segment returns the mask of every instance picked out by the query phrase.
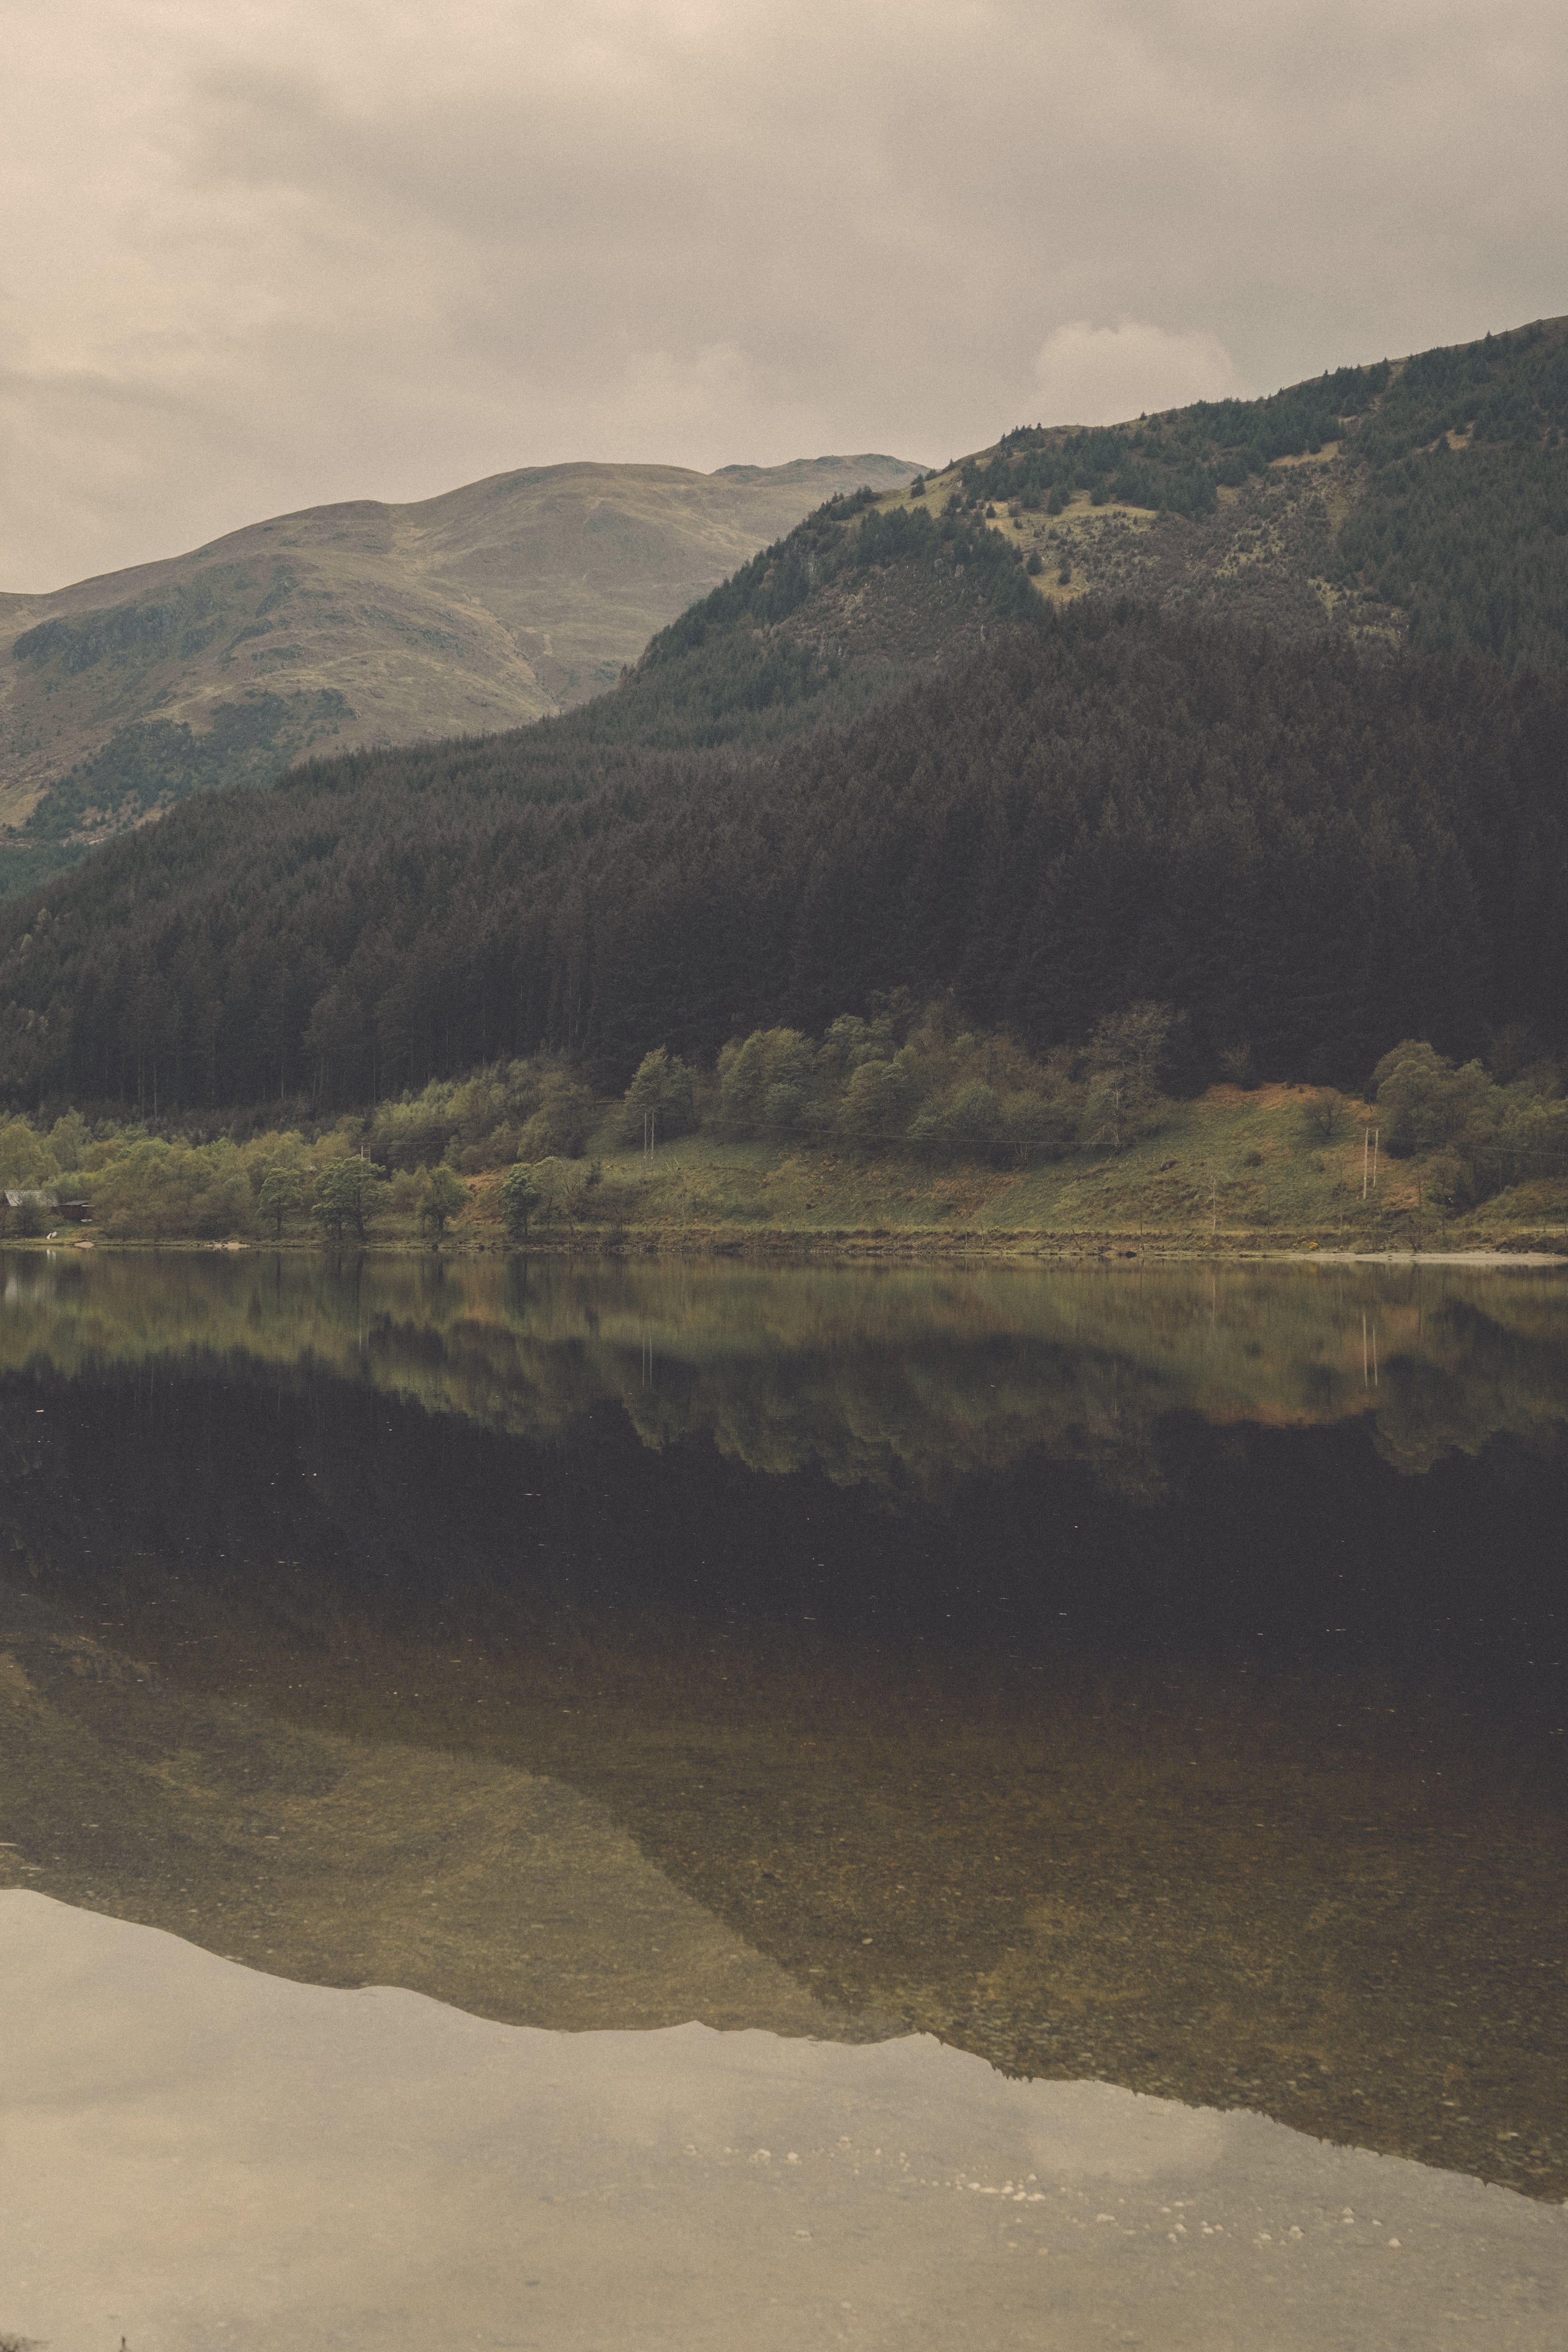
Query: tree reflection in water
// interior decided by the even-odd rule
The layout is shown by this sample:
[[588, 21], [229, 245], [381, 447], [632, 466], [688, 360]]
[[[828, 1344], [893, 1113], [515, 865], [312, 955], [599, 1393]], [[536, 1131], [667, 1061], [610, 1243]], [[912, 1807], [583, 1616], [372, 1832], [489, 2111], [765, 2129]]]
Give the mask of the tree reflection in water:
[[[699, 2013], [854, 2033], [919, 2025], [1022, 2073], [1096, 2076], [1198, 2102], [1258, 2106], [1301, 2128], [1568, 2194], [1560, 1536], [1568, 1397], [1568, 1284], [1552, 1273], [1282, 1267], [906, 1272], [272, 1258], [5, 1259], [0, 1462], [14, 1578], [29, 1597], [10, 1634], [9, 1787], [54, 1874], [27, 1882], [323, 1982], [376, 1973], [496, 2015], [577, 2023]], [[733, 1939], [722, 1952], [683, 1913], [652, 1937], [649, 1867]], [[605, 1840], [629, 1835], [640, 1858], [637, 1896]], [[649, 1949], [612, 1953], [618, 1905]]]

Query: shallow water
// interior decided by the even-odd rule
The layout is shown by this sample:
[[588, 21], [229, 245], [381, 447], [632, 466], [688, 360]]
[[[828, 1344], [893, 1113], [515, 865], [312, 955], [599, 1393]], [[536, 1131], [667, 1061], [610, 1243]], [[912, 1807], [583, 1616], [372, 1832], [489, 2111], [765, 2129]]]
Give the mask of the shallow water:
[[403, 1990], [324, 1990], [256, 1973], [153, 1930], [15, 1893], [0, 1894], [0, 1954], [12, 2032], [0, 2069], [19, 2161], [6, 2181], [7, 2294], [16, 2318], [66, 2351], [124, 2339], [139, 2352], [332, 2347], [629, 2347], [651, 2352], [792, 2352], [802, 2344], [911, 2347], [1157, 2346], [1167, 2352], [1322, 2352], [1325, 2346], [1557, 2352], [1568, 2317], [1568, 2212], [1451, 2173], [1319, 2142], [1256, 2116], [1198, 2111], [1098, 2084], [1015, 2081], [925, 2035], [860, 2045], [690, 2024], [640, 2032], [556, 2032], [484, 2022]]
[[1290, 1267], [941, 1271], [127, 1257], [0, 1254], [1, 1884], [153, 1928], [302, 1986], [394, 1985], [502, 2024], [598, 2034], [706, 2026], [864, 2044], [914, 2032], [1021, 2079], [1102, 2083], [1463, 2173], [1547, 2200], [1568, 2198], [1563, 1533], [1568, 1500], [1568, 1279], [1550, 1269]]

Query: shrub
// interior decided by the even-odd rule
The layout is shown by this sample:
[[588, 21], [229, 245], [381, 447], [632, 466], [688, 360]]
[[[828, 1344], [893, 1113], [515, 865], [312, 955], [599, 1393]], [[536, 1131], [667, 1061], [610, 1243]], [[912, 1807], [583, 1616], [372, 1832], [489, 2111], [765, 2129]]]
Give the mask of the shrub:
[[510, 1169], [501, 1181], [501, 1197], [504, 1229], [509, 1239], [526, 1241], [531, 1219], [538, 1212], [542, 1200], [542, 1190], [532, 1168], [520, 1164]]
[[252, 1193], [242, 1152], [229, 1141], [195, 1149], [185, 1142], [142, 1137], [97, 1173], [89, 1186], [97, 1217], [110, 1236], [160, 1240], [185, 1236], [213, 1239], [250, 1232], [253, 1223]]

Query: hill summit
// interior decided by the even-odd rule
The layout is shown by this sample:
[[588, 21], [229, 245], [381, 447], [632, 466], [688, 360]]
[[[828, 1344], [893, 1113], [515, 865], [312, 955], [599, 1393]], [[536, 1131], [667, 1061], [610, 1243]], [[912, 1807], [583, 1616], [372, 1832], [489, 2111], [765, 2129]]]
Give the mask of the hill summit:
[[566, 709], [611, 685], [655, 631], [826, 498], [865, 483], [881, 491], [910, 478], [912, 464], [873, 454], [722, 468], [710, 476], [662, 466], [565, 465], [509, 472], [409, 506], [361, 500], [314, 508], [247, 526], [187, 554], [77, 583], [46, 595], [0, 595], [0, 889], [24, 887], [204, 785], [269, 782], [302, 753], [506, 729]]

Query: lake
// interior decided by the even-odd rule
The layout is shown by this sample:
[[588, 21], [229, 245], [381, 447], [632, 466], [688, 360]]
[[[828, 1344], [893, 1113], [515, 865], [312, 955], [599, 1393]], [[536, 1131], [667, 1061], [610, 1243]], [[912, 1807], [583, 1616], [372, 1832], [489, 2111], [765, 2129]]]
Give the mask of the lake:
[[[0, 2285], [0, 2326], [66, 2345], [359, 2344], [1035, 2343], [1047, 2274], [1064, 2343], [1249, 2344], [1257, 2294], [1284, 2295], [1275, 2344], [1412, 2342], [1463, 2315], [1475, 2343], [1558, 2344], [1568, 2311], [1567, 1275], [1552, 1269], [1329, 1264], [942, 1269], [102, 1253], [1, 1252], [0, 1943], [33, 2051], [9, 2096], [40, 2152], [27, 2287]], [[321, 2233], [324, 2148], [396, 2227]], [[1414, 2231], [1431, 2256], [1417, 2284], [1399, 2265]]]

